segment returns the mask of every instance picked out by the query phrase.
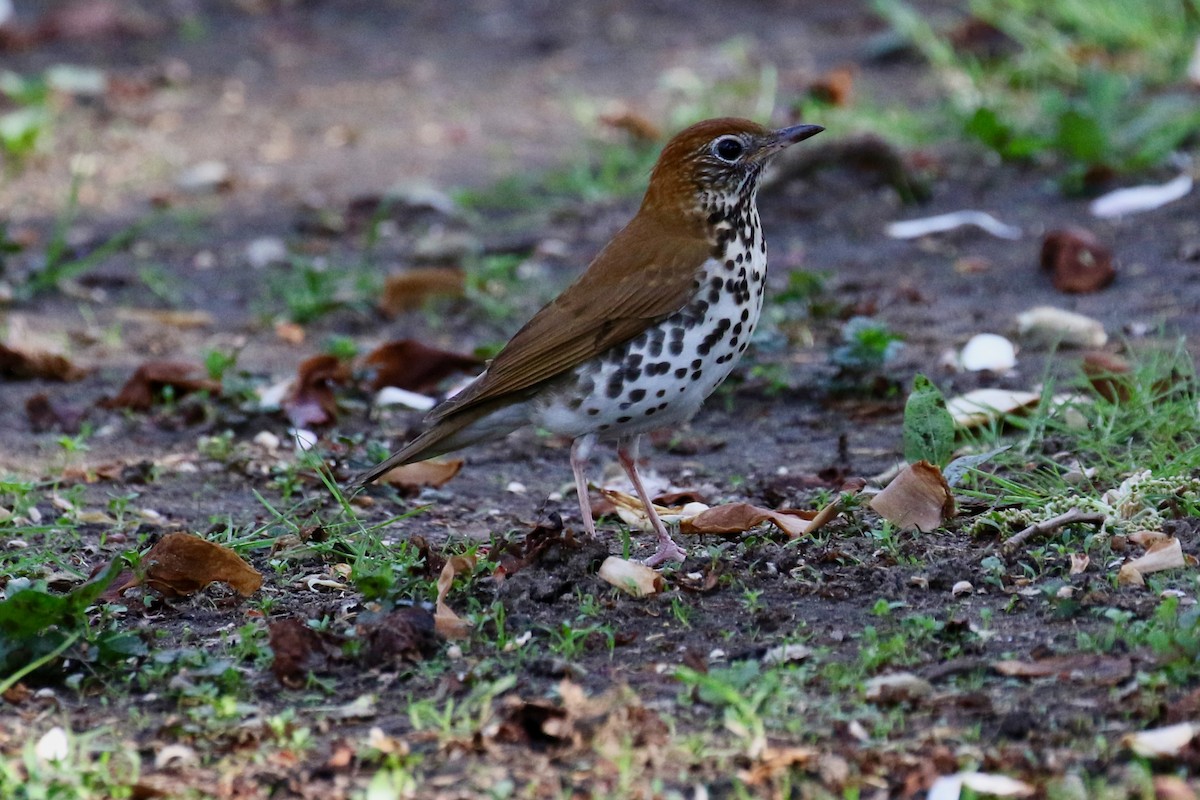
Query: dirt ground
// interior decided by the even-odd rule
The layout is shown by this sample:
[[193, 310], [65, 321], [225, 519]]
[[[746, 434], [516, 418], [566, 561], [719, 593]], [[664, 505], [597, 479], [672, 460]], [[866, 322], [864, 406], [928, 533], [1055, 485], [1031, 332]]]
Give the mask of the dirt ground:
[[[671, 80], [728, 81], [750, 65], [775, 65], [783, 99], [837, 65], [855, 64], [857, 93], [923, 102], [936, 88], [918, 60], [871, 58], [883, 26], [864, 3], [748, 2], [268, 2], [198, 1], [166, 4], [114, 2], [117, 30], [53, 38], [0, 54], [2, 68], [28, 75], [60, 62], [100, 67], [122, 88], [59, 113], [50, 147], [0, 182], [0, 219], [29, 243], [1, 280], [35, 267], [69, 196], [72, 157], [85, 153], [91, 167], [67, 241], [81, 255], [146, 217], [133, 242], [59, 290], [0, 306], [0, 325], [64, 344], [89, 374], [75, 383], [7, 380], [0, 386], [0, 470], [11, 480], [55, 481], [65, 468], [158, 461], [156, 477], [75, 484], [75, 506], [102, 509], [118, 495], [165, 518], [115, 536], [103, 524], [87, 525], [46, 572], [86, 574], [136, 540], [152, 541], [166, 531], [257, 533], [268, 544], [288, 530], [259, 496], [303, 527], [337, 507], [309, 469], [289, 496], [269, 467], [200, 455], [199, 440], [228, 432], [243, 447], [264, 430], [288, 440], [284, 416], [235, 402], [178, 404], [140, 414], [99, 408], [146, 359], [201, 360], [206, 352], [239, 350], [238, 371], [261, 386], [282, 380], [334, 337], [349, 337], [362, 351], [407, 336], [462, 353], [497, 344], [571, 278], [635, 209], [636, 198], [612, 198], [542, 213], [454, 220], [429, 211], [399, 216], [389, 235], [371, 245], [360, 229], [322, 230], [313, 220], [395, 187], [484, 188], [507, 176], [554, 169], [624, 135], [589, 122], [593, 111], [622, 105], [659, 121], [672, 101]], [[535, 631], [530, 656], [519, 660], [486, 634], [401, 669], [330, 660], [322, 684], [284, 689], [262, 663], [238, 663], [246, 715], [222, 729], [200, 723], [177, 686], [203, 679], [182, 670], [137, 688], [101, 676], [78, 691], [53, 674], [30, 682], [40, 692], [0, 710], [0, 752], [10, 757], [53, 724], [101, 732], [141, 754], [143, 796], [342, 797], [362, 790], [379, 765], [356, 750], [375, 727], [408, 756], [419, 797], [737, 796], [737, 785], [764, 796], [920, 796], [937, 776], [967, 769], [1022, 775], [1044, 795], [1051, 778], [1123, 781], [1142, 764], [1115, 745], [1129, 731], [1196, 717], [1196, 687], [1164, 686], [1151, 692], [1124, 679], [1023, 681], [989, 673], [992, 661], [1074, 650], [1081, 634], [1101, 629], [1093, 617], [1067, 617], [988, 577], [994, 539], [951, 530], [884, 544], [846, 521], [811, 539], [694, 540], [681, 574], [717, 572], [724, 581], [642, 600], [616, 593], [595, 574], [600, 560], [623, 549], [616, 523], [606, 523], [599, 544], [567, 537], [504, 582], [481, 578], [451, 594], [451, 605], [503, 606], [509, 638]], [[810, 144], [820, 168], [774, 184], [760, 195], [775, 294], [795, 270], [826, 274], [825, 303], [867, 312], [904, 336], [905, 349], [885, 370], [889, 386], [906, 387], [916, 371], [932, 376], [947, 396], [985, 385], [1025, 389], [1076, 370], [1079, 354], [1024, 345], [1016, 369], [1001, 376], [946, 371], [942, 355], [981, 331], [1013, 335], [1018, 312], [1048, 304], [1090, 315], [1134, 349], [1159, 350], [1183, 335], [1194, 357], [1200, 344], [1200, 193], [1144, 216], [1098, 221], [1038, 170], [1001, 164], [956, 144], [905, 155], [929, 179], [930, 200], [909, 206], [873, 170], [819, 156], [858, 134], [831, 129]], [[788, 338], [783, 318], [688, 428], [657, 439], [643, 454], [656, 483], [720, 501], [809, 509], [849, 478], [874, 476], [900, 461], [903, 392], [840, 393], [828, 359], [841, 327], [837, 317], [804, 319], [805, 336]], [[274, 236], [305, 257], [350, 264], [372, 247], [371, 269], [404, 269], [431, 229], [468, 233], [487, 254], [535, 255], [497, 318], [465, 299], [385, 319], [369, 304], [350, 304], [305, 323], [303, 343], [282, 341], [274, 326], [283, 309], [273, 286], [287, 265], [249, 266], [247, 245]], [[407, 498], [379, 489], [361, 515], [371, 525], [421, 505], [425, 511], [377, 531], [389, 548], [421, 536], [444, 556], [500, 536], [519, 541], [538, 524], [578, 529], [565, 443], [528, 431], [473, 450], [452, 482]], [[760, 663], [772, 646], [800, 641], [835, 664], [862, 658], [862, 630], [907, 634], [878, 608], [880, 600], [937, 621], [937, 635], [915, 647], [904, 669], [928, 679], [933, 694], [870, 708], [826, 674], [807, 683], [766, 739], [794, 759], [755, 783], [758, 758], [743, 751], [728, 709], [675, 677], [680, 665], [700, 671]], [[371, 608], [355, 590], [304, 585], [305, 576], [330, 574], [334, 553], [280, 562], [269, 545], [244, 554], [267, 577], [258, 597], [240, 605], [219, 587], [130, 614], [130, 623], [164, 650], [221, 648], [240, 626], [288, 618], [328, 620], [330, 630], [350, 630]], [[363, 439], [397, 444], [420, 424], [418, 411], [371, 412], [365, 392], [344, 389], [337, 427], [323, 431], [321, 448], [340, 481], [370, 463]], [[1043, 233], [1082, 224], [1113, 249], [1118, 278], [1106, 291], [1065, 296], [1037, 266]], [[491, 722], [439, 736], [413, 721], [413, 698], [459, 701], [511, 674]], [[969, 229], [913, 242], [887, 238], [885, 222], [965, 208], [980, 208], [1023, 230], [1016, 242]], [[44, 393], [56, 407], [79, 410], [92, 427], [83, 451], [67, 452], [59, 430], [35, 431], [26, 403]], [[1075, 582], [1090, 603], [1150, 616], [1158, 597], [1120, 591], [1093, 575]], [[262, 720], [289, 710], [315, 739], [308, 747], [263, 743]], [[180, 172], [206, 160], [226, 165], [227, 186], [197, 193], [178, 188]], [[545, 632], [585, 623], [598, 629], [571, 652]], [[205, 312], [208, 321], [185, 327], [131, 308]], [[1187, 553], [1200, 552], [1200, 524], [1186, 519], [1175, 531]], [[199, 752], [195, 762], [154, 763], [174, 743]], [[369, 715], [330, 712], [372, 692], [379, 696]], [[68, 6], [16, 3], [23, 21]], [[601, 452], [593, 477], [616, 474], [613, 453]], [[753, 101], [735, 97], [721, 113], [753, 114]], [[653, 542], [635, 534], [633, 556], [649, 555]], [[598, 598], [594, 617], [581, 617], [582, 597]], [[954, 597], [950, 588], [965, 579], [978, 591]], [[1133, 652], [1134, 669], [1151, 669], [1149, 657]], [[1168, 774], [1200, 768], [1195, 756]], [[34, 546], [54, 546], [47, 526]], [[936, 15], [954, 4], [921, 4]]]

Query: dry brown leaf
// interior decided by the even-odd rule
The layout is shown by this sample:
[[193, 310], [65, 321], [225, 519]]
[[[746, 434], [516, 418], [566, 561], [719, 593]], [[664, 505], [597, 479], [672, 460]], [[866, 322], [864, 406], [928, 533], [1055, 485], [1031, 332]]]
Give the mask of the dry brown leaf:
[[383, 387], [390, 386], [421, 393], [427, 393], [436, 389], [440, 382], [451, 375], [462, 373], [470, 374], [479, 370], [485, 362], [473, 356], [455, 353], [434, 348], [412, 339], [407, 339], [385, 343], [366, 356], [365, 364], [376, 371], [371, 390], [377, 391]]
[[1151, 545], [1145, 554], [1122, 565], [1118, 574], [1118, 586], [1144, 586], [1144, 575], [1166, 570], [1181, 568], [1187, 565], [1179, 539], [1170, 538]]
[[1008, 677], [1039, 678], [1056, 676], [1061, 680], [1081, 681], [1106, 685], [1114, 685], [1130, 677], [1133, 671], [1132, 661], [1126, 656], [1111, 656], [1099, 654], [1079, 653], [1047, 657], [1033, 661], [1004, 660], [992, 663], [992, 668], [997, 672]]
[[207, 312], [198, 310], [188, 311], [163, 309], [118, 308], [116, 312], [118, 320], [147, 324], [154, 324], [182, 329], [195, 329], [211, 327], [216, 323], [213, 316]]
[[945, 520], [954, 516], [956, 512], [954, 499], [950, 488], [938, 467], [923, 460], [907, 466], [878, 494], [870, 501], [870, 507], [884, 518], [903, 530], [917, 529], [923, 532], [929, 532], [941, 526]]
[[262, 575], [251, 567], [232, 550], [189, 533], [167, 533], [141, 559], [145, 571], [142, 576], [121, 587], [121, 592], [136, 585], [143, 585], [169, 597], [192, 595], [215, 582], [224, 582], [243, 597], [248, 597], [261, 587], [263, 580]]
[[1070, 564], [1069, 575], [1076, 575], [1081, 574], [1086, 571], [1090, 563], [1090, 559], [1087, 554], [1075, 553], [1070, 553]]
[[599, 577], [608, 583], [636, 597], [645, 597], [660, 593], [665, 585], [661, 574], [640, 562], [631, 561], [613, 556], [608, 556], [602, 564], [599, 571]]
[[54, 430], [58, 430], [71, 435], [79, 432], [87, 412], [86, 409], [75, 408], [52, 400], [45, 393], [37, 393], [26, 399], [25, 411], [32, 430], [39, 433]]
[[208, 391], [216, 395], [222, 389], [218, 382], [199, 376], [204, 374], [204, 367], [193, 362], [152, 361], [142, 364], [125, 384], [116, 397], [105, 399], [99, 403], [100, 407], [113, 409], [122, 408], [145, 411], [161, 400], [165, 389], [170, 388], [176, 397], [199, 391]]
[[452, 459], [443, 461], [430, 460], [403, 465], [392, 469], [380, 476], [377, 482], [386, 483], [406, 491], [415, 491], [427, 487], [440, 487], [456, 476], [462, 470], [464, 459]]
[[436, 625], [435, 617], [419, 605], [398, 609], [382, 617], [358, 626], [358, 632], [364, 644], [363, 657], [363, 666], [388, 668], [400, 663], [416, 663], [432, 655], [437, 650]]
[[622, 108], [601, 115], [599, 119], [603, 124], [626, 133], [634, 140], [643, 143], [652, 143], [660, 141], [663, 137], [663, 133], [660, 127], [643, 115], [626, 108]]
[[1054, 285], [1057, 290], [1067, 293], [1090, 293], [1106, 287], [1116, 278], [1116, 271], [1112, 264], [1111, 250], [1105, 246], [1088, 230], [1076, 226], [1048, 232], [1044, 238], [1041, 253], [1041, 269], [1051, 272]]
[[810, 95], [815, 99], [836, 106], [844, 106], [849, 104], [855, 77], [855, 67], [851, 65], [842, 65], [826, 72], [810, 85], [808, 90]]
[[470, 574], [474, 569], [476, 561], [473, 556], [455, 556], [448, 559], [437, 580], [437, 593], [434, 620], [436, 633], [448, 639], [459, 639], [468, 637], [471, 627], [471, 623], [461, 618], [446, 604], [445, 599], [457, 574]]
[[1148, 549], [1167, 541], [1171, 538], [1169, 535], [1160, 531], [1141, 530], [1130, 534], [1125, 537], [1126, 541]]
[[286, 343], [297, 346], [303, 344], [306, 338], [306, 334], [304, 328], [300, 325], [296, 323], [288, 321], [278, 321], [274, 327], [274, 331], [277, 338]]
[[451, 297], [463, 297], [465, 290], [465, 272], [459, 267], [421, 267], [393, 273], [386, 278], [382, 296], [379, 305], [381, 312], [387, 316], [392, 317], [407, 311], [421, 308], [429, 298], [438, 296]]
[[814, 764], [821, 753], [814, 748], [799, 746], [775, 747], [767, 746], [755, 762], [749, 768], [739, 772], [739, 778], [747, 784], [758, 785], [771, 781], [782, 774], [789, 773], [798, 768], [804, 768]]
[[299, 365], [297, 378], [287, 398], [282, 401], [281, 405], [292, 425], [299, 428], [329, 424], [336, 420], [336, 400], [333, 387], [347, 382], [351, 376], [349, 366], [333, 355], [323, 354], [308, 358]]
[[1128, 401], [1133, 390], [1132, 365], [1121, 356], [1103, 351], [1090, 351], [1083, 356], [1082, 368], [1096, 394], [1113, 403]]
[[321, 671], [331, 659], [340, 655], [340, 644], [330, 632], [320, 632], [311, 628], [300, 619], [289, 618], [269, 623], [269, 645], [274, 655], [272, 671], [282, 685], [292, 688], [299, 688], [303, 686], [309, 672]]
[[745, 532], [764, 522], [770, 522], [793, 538], [809, 532], [818, 512], [810, 510], [788, 509], [779, 511], [758, 507], [748, 503], [732, 503], [713, 507], [681, 522], [680, 532], [686, 534], [731, 534]]
[[39, 379], [61, 381], [76, 381], [87, 375], [87, 370], [80, 368], [63, 355], [33, 348], [11, 345], [0, 344], [0, 376], [15, 379]]

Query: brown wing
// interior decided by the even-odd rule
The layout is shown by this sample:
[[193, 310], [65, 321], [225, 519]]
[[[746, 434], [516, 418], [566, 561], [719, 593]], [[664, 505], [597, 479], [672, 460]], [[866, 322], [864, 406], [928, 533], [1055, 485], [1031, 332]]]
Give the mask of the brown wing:
[[647, 216], [639, 215], [606, 246], [583, 274], [557, 298], [539, 311], [506, 345], [487, 368], [486, 374], [458, 395], [430, 412], [431, 421], [532, 387], [640, 334], [650, 322], [672, 315], [687, 304], [700, 268], [709, 255], [709, 245], [703, 238], [683, 232], [664, 236], [661, 228], [655, 228], [655, 235], [649, 235]]

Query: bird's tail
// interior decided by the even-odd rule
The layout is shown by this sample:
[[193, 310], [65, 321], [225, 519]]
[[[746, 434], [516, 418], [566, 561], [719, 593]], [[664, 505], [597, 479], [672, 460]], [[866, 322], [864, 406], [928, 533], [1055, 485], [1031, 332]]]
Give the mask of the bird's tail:
[[352, 479], [347, 485], [347, 491], [354, 491], [374, 481], [393, 468], [411, 463], [427, 460], [478, 442], [499, 438], [528, 422], [528, 416], [520, 407], [498, 408], [494, 405], [485, 404], [463, 410], [443, 418], [408, 444], [382, 462]]

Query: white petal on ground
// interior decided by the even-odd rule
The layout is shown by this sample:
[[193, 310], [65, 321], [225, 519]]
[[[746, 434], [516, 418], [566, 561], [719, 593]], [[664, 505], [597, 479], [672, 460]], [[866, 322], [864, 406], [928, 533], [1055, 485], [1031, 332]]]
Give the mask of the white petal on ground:
[[419, 411], [428, 411], [436, 405], [434, 398], [418, 393], [396, 387], [388, 386], [380, 389], [375, 398], [375, 406], [392, 406], [397, 405]]

